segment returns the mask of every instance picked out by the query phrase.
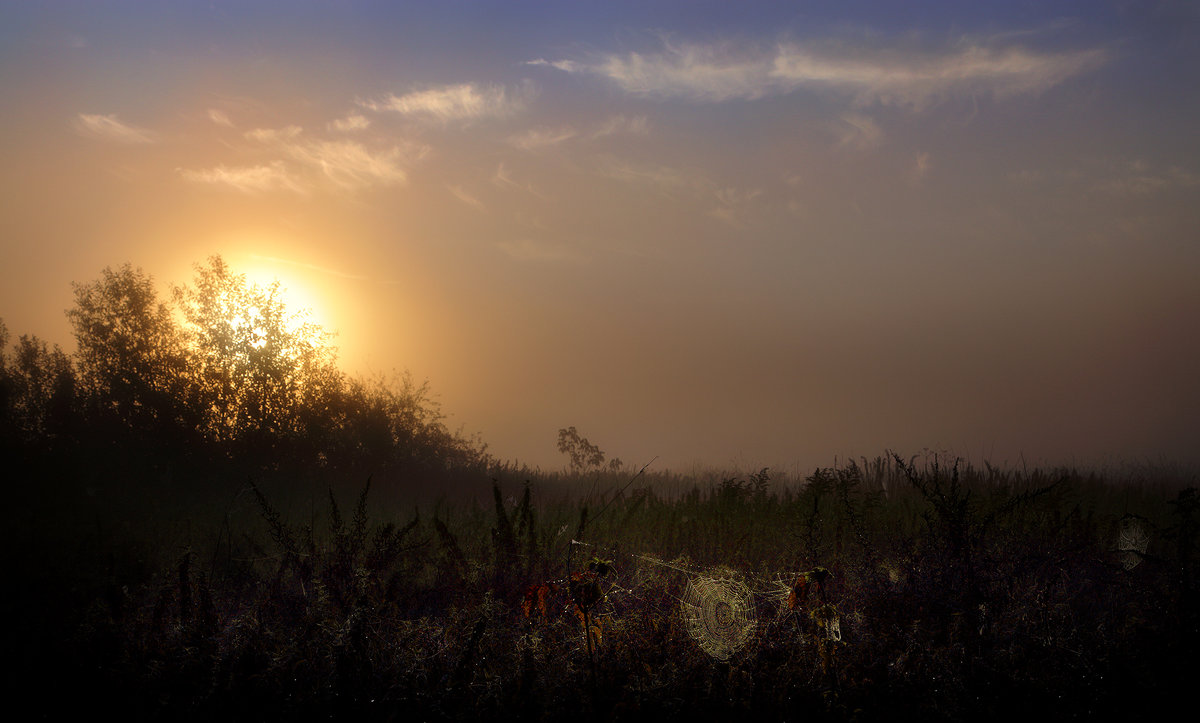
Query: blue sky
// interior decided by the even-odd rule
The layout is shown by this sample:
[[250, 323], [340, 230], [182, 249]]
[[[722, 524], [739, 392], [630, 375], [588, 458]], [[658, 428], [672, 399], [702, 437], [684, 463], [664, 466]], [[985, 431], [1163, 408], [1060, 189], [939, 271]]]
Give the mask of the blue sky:
[[1148, 458], [1200, 463], [1200, 346], [1194, 331], [1200, 310], [1200, 167], [1197, 12], [1191, 3], [443, 3], [24, 3], [0, 8], [0, 91], [5, 94], [1, 316], [13, 333], [35, 333], [69, 347], [70, 284], [130, 260], [166, 284], [188, 281], [191, 265], [216, 252], [257, 279], [279, 278], [338, 335], [341, 363], [352, 374], [407, 369], [431, 382], [453, 424], [482, 437], [499, 457], [555, 468], [557, 428], [571, 425], [630, 464], [658, 455], [665, 466], [811, 467], [840, 457], [929, 448], [996, 463], [1099, 464]]

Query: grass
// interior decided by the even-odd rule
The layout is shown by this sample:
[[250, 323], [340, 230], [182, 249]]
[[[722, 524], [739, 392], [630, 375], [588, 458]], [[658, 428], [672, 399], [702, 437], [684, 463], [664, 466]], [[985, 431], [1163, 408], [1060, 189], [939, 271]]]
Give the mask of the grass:
[[[64, 691], [42, 703], [51, 718], [76, 705], [135, 718], [526, 720], [610, 720], [667, 717], [860, 720], [1008, 718], [1013, 715], [1084, 717], [1127, 713], [1142, 717], [1185, 699], [1195, 672], [1197, 491], [1168, 476], [1129, 480], [1062, 470], [1018, 472], [891, 456], [816, 471], [805, 480], [778, 482], [767, 471], [703, 481], [658, 477], [516, 476], [508, 469], [474, 502], [440, 502], [414, 510], [367, 486], [342, 499], [246, 486], [189, 523], [42, 520], [10, 533], [10, 555], [25, 534], [37, 555], [15, 555], [6, 607], [25, 683]], [[718, 567], [750, 589], [759, 624], [727, 662], [709, 657], [689, 634], [679, 606], [689, 580]], [[1140, 565], [1127, 571], [1117, 546], [1121, 520], [1132, 513], [1142, 520], [1151, 540]], [[831, 614], [838, 616], [840, 642], [826, 634]]]

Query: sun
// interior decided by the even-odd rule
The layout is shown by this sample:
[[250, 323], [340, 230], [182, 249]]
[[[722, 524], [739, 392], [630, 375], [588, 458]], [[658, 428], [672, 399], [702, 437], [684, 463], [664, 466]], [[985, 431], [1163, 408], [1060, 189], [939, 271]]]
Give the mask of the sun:
[[276, 283], [276, 296], [289, 313], [285, 323], [286, 329], [290, 332], [296, 332], [306, 323], [314, 323], [327, 331], [331, 330], [321, 295], [317, 292], [297, 274], [262, 263], [256, 263], [245, 269], [244, 273], [248, 286], [255, 286], [267, 291]]

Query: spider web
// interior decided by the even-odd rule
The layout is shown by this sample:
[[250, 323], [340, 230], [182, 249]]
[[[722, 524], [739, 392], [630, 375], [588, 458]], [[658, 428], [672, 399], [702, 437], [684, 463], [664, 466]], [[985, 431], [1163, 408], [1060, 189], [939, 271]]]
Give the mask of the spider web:
[[1125, 570], [1131, 570], [1140, 564], [1148, 547], [1149, 537], [1140, 521], [1133, 517], [1127, 517], [1121, 521], [1118, 543], [1121, 563]]
[[720, 660], [726, 660], [744, 646], [757, 626], [757, 619], [750, 591], [744, 584], [730, 578], [718, 578], [706, 576], [695, 576], [690, 578], [680, 605], [685, 625], [690, 635], [706, 653]]

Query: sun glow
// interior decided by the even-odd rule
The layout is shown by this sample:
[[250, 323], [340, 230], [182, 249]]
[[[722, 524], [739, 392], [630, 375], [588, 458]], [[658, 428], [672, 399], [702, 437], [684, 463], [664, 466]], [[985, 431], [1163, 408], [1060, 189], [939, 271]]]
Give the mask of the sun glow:
[[293, 332], [299, 330], [305, 323], [314, 323], [329, 331], [333, 331], [321, 295], [297, 275], [284, 269], [275, 268], [263, 262], [257, 262], [240, 272], [245, 274], [248, 285], [255, 286], [263, 290], [270, 290], [275, 283], [275, 296], [287, 310], [288, 316], [285, 322], [286, 329]]

